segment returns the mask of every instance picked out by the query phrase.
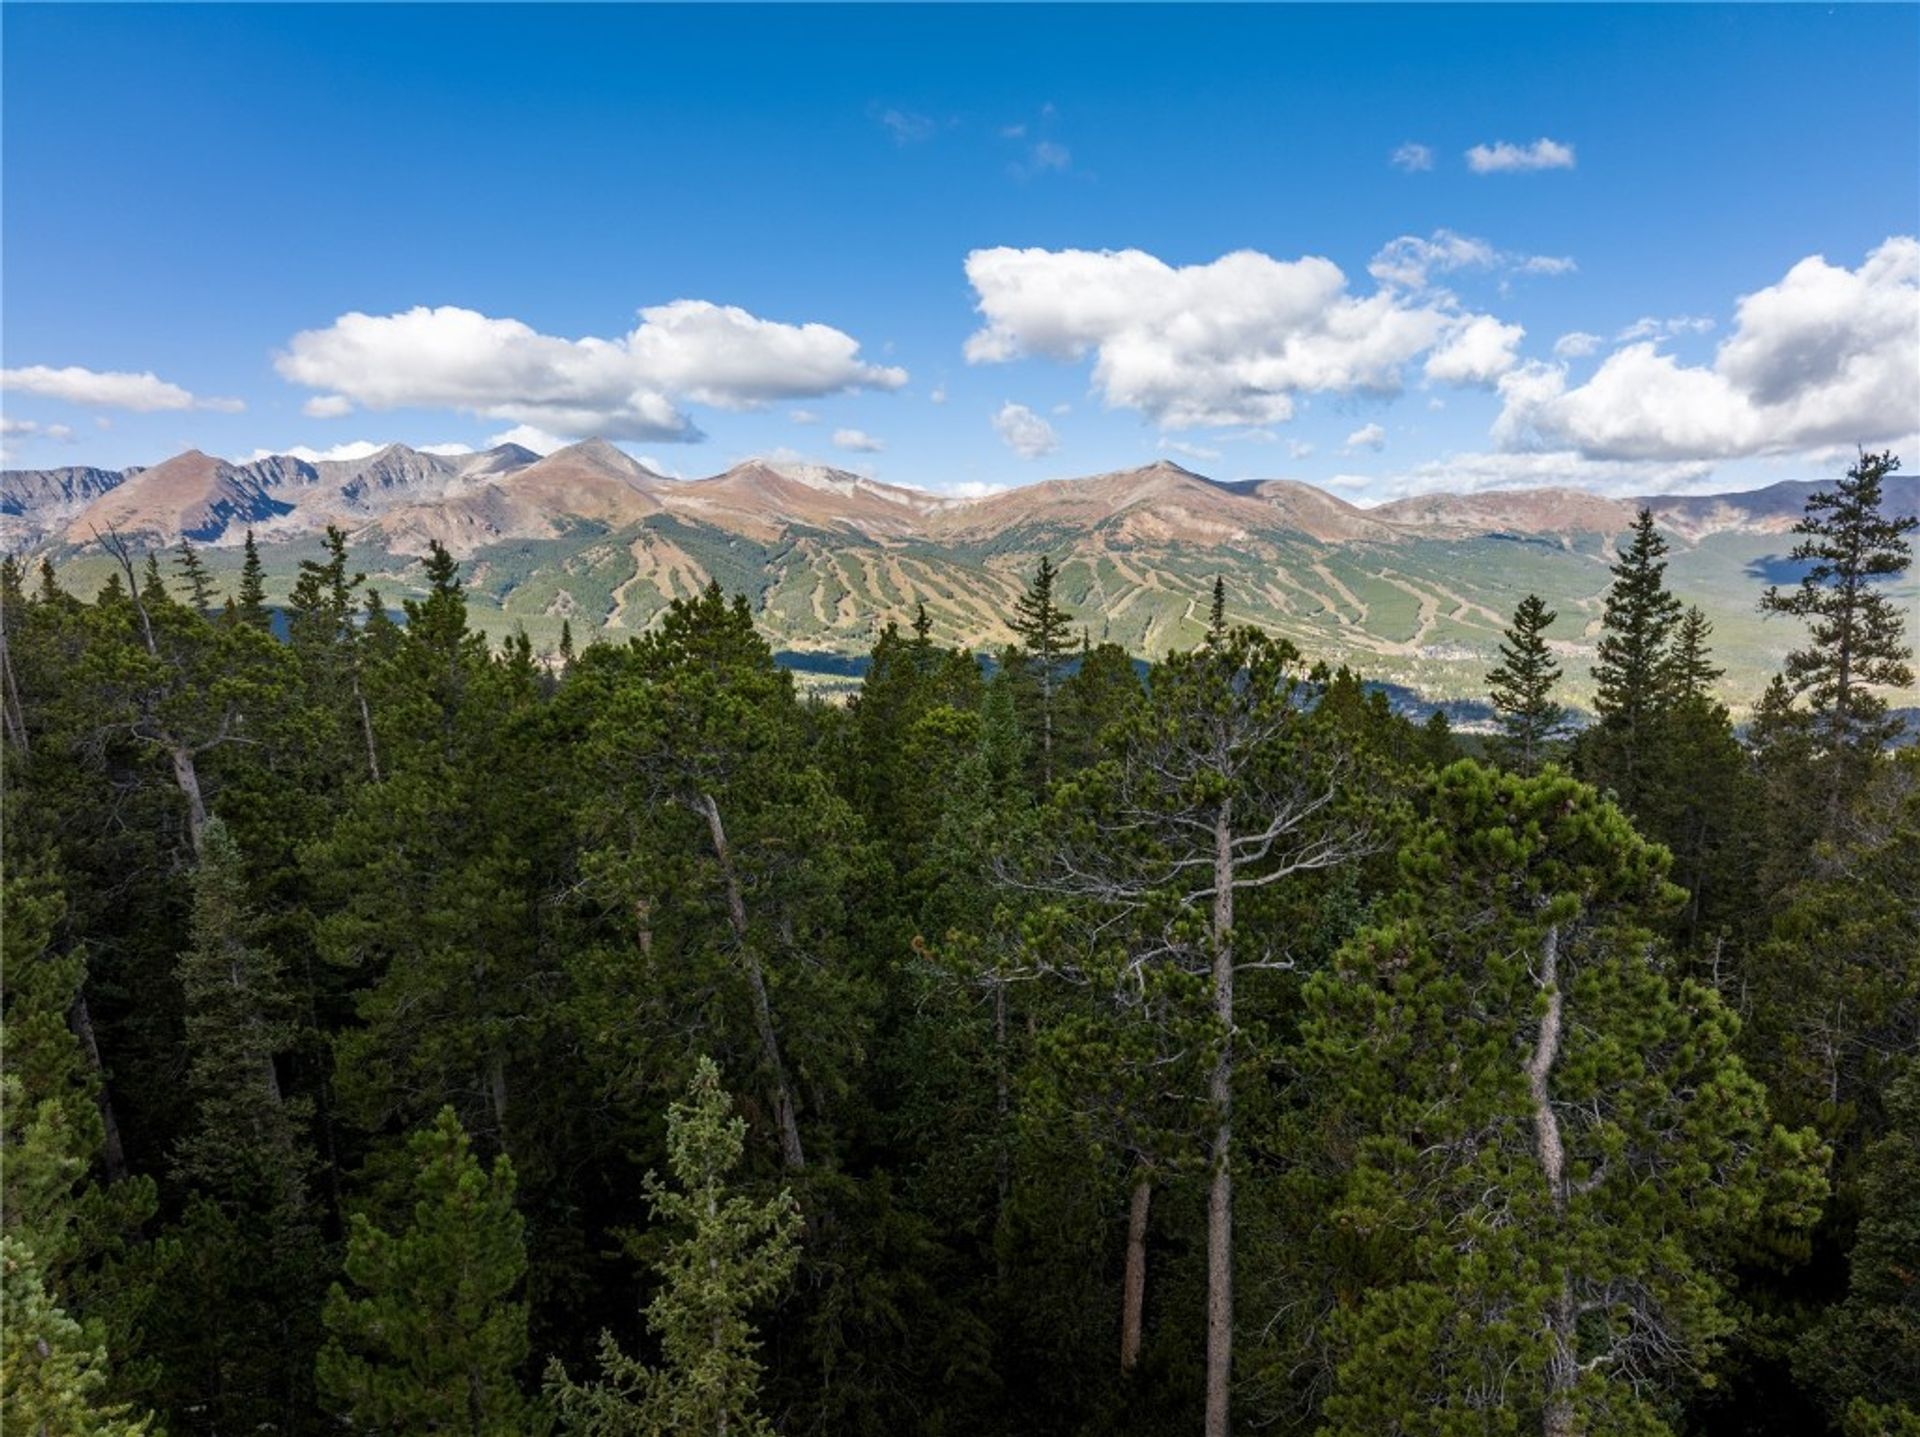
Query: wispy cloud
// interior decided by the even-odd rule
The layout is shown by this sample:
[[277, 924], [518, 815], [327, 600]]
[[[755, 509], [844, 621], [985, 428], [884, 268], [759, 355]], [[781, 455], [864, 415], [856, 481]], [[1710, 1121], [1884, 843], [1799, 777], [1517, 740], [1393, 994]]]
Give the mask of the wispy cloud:
[[1407, 142], [1396, 148], [1390, 156], [1390, 164], [1406, 173], [1413, 173], [1433, 170], [1434, 154], [1430, 146], [1415, 142]]
[[875, 453], [882, 452], [886, 447], [884, 441], [857, 428], [837, 428], [832, 435], [832, 442], [835, 447], [852, 452]]
[[1616, 342], [1625, 343], [1687, 335], [1703, 335], [1715, 329], [1715, 320], [1704, 316], [1678, 316], [1669, 318], [1643, 317], [1624, 327], [1614, 337]]
[[1072, 159], [1070, 150], [1066, 146], [1050, 140], [1039, 140], [1029, 147], [1026, 157], [1010, 166], [1010, 170], [1017, 178], [1030, 179], [1049, 173], [1064, 173], [1071, 168]]
[[1200, 445], [1163, 437], [1159, 442], [1159, 447], [1163, 450], [1179, 454], [1198, 461], [1207, 461], [1216, 460], [1222, 457], [1222, 451]]
[[896, 146], [904, 147], [931, 138], [937, 126], [931, 117], [894, 106], [882, 106], [877, 104], [869, 109], [872, 117], [888, 134]]
[[1518, 145], [1503, 140], [1488, 144], [1476, 144], [1465, 153], [1468, 167], [1477, 174], [1537, 171], [1555, 169], [1571, 169], [1575, 167], [1576, 159], [1574, 146], [1543, 137], [1527, 145]]
[[1440, 227], [1429, 236], [1401, 235], [1380, 249], [1369, 264], [1369, 273], [1381, 282], [1415, 290], [1425, 287], [1435, 275], [1467, 270], [1500, 271], [1545, 276], [1562, 276], [1578, 269], [1572, 257], [1532, 255], [1500, 250], [1485, 240]]

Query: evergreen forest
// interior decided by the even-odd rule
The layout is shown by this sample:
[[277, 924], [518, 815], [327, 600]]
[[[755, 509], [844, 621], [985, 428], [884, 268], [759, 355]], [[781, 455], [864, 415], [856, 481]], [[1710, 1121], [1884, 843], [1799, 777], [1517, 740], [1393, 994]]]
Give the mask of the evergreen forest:
[[926, 622], [886, 627], [850, 700], [811, 699], [777, 663], [745, 600], [713, 584], [627, 644], [491, 645], [470, 622], [460, 564], [435, 544], [424, 595], [391, 612], [335, 528], [284, 604], [269, 607], [254, 546], [230, 593], [190, 544], [150, 554], [105, 535], [118, 575], [84, 602], [47, 565], [0, 568], [0, 731], [5, 757], [1, 1429], [10, 1434], [678, 1434], [866, 1437], [1196, 1433], [1400, 1437], [1920, 1434], [1920, 752], [1895, 705], [1916, 681], [1886, 580], [1908, 569], [1917, 520], [1882, 504], [1893, 455], [1867, 453], [1806, 504], [1787, 582], [1752, 596], [1793, 651], [1739, 721], [1717, 697], [1711, 624], [1667, 579], [1667, 542], [1648, 512], [1620, 543], [1592, 662], [1593, 714], [1561, 702], [1575, 625], [1524, 596], [1485, 679], [1497, 733], [1407, 719], [1360, 675], [1237, 620], [1231, 583], [1216, 580], [1205, 641], [1146, 666], [1065, 605], [1043, 560], [1007, 621], [1019, 644], [993, 656], [940, 648]]

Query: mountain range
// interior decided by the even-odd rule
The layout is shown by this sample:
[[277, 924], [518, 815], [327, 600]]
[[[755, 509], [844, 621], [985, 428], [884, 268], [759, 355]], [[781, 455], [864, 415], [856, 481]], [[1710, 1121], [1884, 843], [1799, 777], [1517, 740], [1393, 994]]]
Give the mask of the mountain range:
[[[907, 621], [924, 602], [941, 640], [986, 650], [1008, 638], [1003, 619], [1041, 553], [1062, 564], [1062, 596], [1089, 631], [1149, 657], [1199, 638], [1214, 577], [1226, 578], [1231, 615], [1285, 633], [1306, 649], [1433, 700], [1478, 694], [1499, 633], [1519, 596], [1538, 591], [1562, 615], [1554, 631], [1575, 700], [1582, 697], [1614, 542], [1644, 504], [1672, 543], [1671, 586], [1714, 618], [1727, 699], [1743, 708], [1798, 635], [1789, 624], [1760, 622], [1755, 605], [1765, 584], [1792, 579], [1788, 533], [1817, 482], [1789, 480], [1749, 493], [1611, 499], [1571, 487], [1423, 495], [1364, 509], [1296, 480], [1218, 482], [1167, 461], [1085, 478], [1048, 481], [961, 500], [822, 466], [751, 460], [707, 479], [662, 477], [608, 442], [590, 439], [542, 456], [513, 444], [475, 453], [430, 453], [395, 444], [358, 460], [317, 460], [277, 454], [237, 464], [195, 451], [124, 471], [80, 467], [0, 473], [0, 550], [48, 558], [81, 593], [105, 579], [98, 537], [111, 531], [152, 548], [191, 539], [218, 574], [235, 570], [244, 533], [255, 532], [277, 595], [329, 524], [350, 532], [356, 560], [389, 603], [419, 588], [419, 557], [436, 540], [465, 561], [476, 621], [495, 633], [521, 627], [549, 647], [567, 620], [578, 639], [641, 629], [669, 602], [714, 580], [751, 596], [769, 637], [800, 667], [842, 672], [888, 620]], [[1896, 476], [1886, 491], [1890, 510], [1920, 512], [1920, 480]], [[1920, 616], [1920, 590], [1909, 575], [1898, 590]]]

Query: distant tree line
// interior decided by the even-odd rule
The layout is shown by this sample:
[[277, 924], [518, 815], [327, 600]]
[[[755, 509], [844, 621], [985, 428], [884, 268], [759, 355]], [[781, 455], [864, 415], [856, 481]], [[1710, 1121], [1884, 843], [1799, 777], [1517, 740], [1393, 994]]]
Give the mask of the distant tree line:
[[222, 595], [192, 547], [140, 556], [109, 535], [121, 572], [89, 603], [10, 560], [0, 567], [0, 734], [6, 746], [0, 1428], [24, 1433], [1135, 1434], [1904, 1434], [1920, 1428], [1920, 766], [1884, 696], [1913, 684], [1901, 615], [1886, 596], [1919, 520], [1882, 512], [1890, 455], [1864, 455], [1798, 525], [1801, 582], [1759, 600], [1806, 632], [1741, 732], [1716, 696], [1710, 625], [1666, 586], [1665, 541], [1644, 511], [1618, 553], [1593, 656], [1597, 717], [1576, 733], [1555, 694], [1568, 652], [1538, 597], [1521, 600], [1487, 683], [1500, 728], [1489, 740], [1396, 715], [1381, 692], [1234, 618], [1232, 592], [1216, 582], [1204, 642], [1142, 669], [1062, 605], [1046, 559], [1007, 620], [1018, 640], [991, 665], [889, 623], [848, 703], [808, 700], [756, 632], [749, 603], [712, 586], [627, 644], [491, 647], [470, 625], [458, 564], [435, 545], [401, 623], [354, 569], [343, 532], [302, 567], [277, 638], [251, 538], [236, 592]]

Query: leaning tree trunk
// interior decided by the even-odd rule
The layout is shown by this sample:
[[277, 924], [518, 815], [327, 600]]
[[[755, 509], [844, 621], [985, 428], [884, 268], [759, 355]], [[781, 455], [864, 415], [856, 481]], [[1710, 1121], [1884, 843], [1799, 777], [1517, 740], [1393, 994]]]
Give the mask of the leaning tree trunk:
[[102, 1153], [103, 1166], [110, 1182], [122, 1181], [128, 1174], [124, 1148], [84, 988], [75, 995], [69, 1014], [69, 1026], [78, 1038], [97, 1082], [97, 1104], [104, 1130]]
[[703, 793], [699, 800], [700, 810], [707, 819], [712, 844], [726, 887], [729, 915], [749, 983], [756, 1027], [764, 1063], [770, 1076], [783, 1161], [788, 1170], [799, 1171], [805, 1167], [805, 1157], [797, 1124], [796, 1105], [777, 1041], [763, 970], [750, 940], [748, 920], [742, 890], [718, 806], [712, 795]]
[[[1564, 1147], [1550, 1092], [1550, 1077], [1560, 1051], [1563, 999], [1558, 980], [1559, 926], [1549, 925], [1543, 944], [1537, 983], [1547, 999], [1538, 1024], [1535, 1048], [1525, 1067], [1535, 1127], [1538, 1160], [1550, 1196], [1557, 1237], [1563, 1234], [1568, 1202]], [[1563, 1269], [1559, 1291], [1551, 1298], [1546, 1316], [1551, 1344], [1544, 1380], [1543, 1437], [1573, 1437], [1576, 1428], [1572, 1394], [1577, 1372], [1574, 1338], [1574, 1308], [1570, 1279]]]
[[1222, 800], [1215, 819], [1214, 897], [1212, 922], [1214, 999], [1220, 1046], [1210, 1081], [1210, 1098], [1217, 1121], [1211, 1151], [1212, 1169], [1208, 1203], [1208, 1276], [1205, 1422], [1205, 1437], [1226, 1437], [1229, 1431], [1233, 1329], [1232, 1177], [1231, 1168], [1234, 1003], [1231, 934], [1233, 919], [1233, 863], [1230, 800]]
[[1137, 1364], [1141, 1348], [1146, 1277], [1146, 1247], [1152, 1192], [1152, 1172], [1143, 1166], [1133, 1188], [1130, 1205], [1124, 1275], [1120, 1367], [1123, 1373], [1130, 1372]]

